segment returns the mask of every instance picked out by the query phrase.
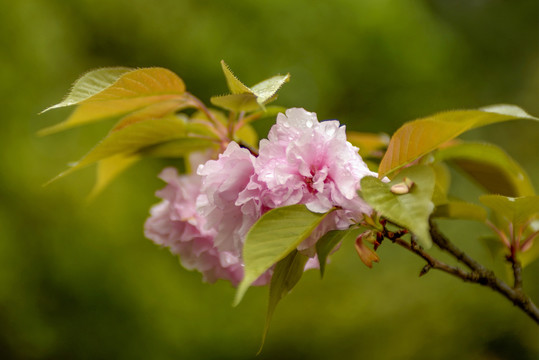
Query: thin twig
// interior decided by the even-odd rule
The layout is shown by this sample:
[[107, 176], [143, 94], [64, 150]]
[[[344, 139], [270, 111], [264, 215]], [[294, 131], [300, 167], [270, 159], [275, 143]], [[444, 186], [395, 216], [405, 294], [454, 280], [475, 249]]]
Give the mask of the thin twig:
[[476, 261], [453, 244], [444, 236], [440, 233], [435, 223], [431, 221], [430, 224], [430, 231], [431, 237], [433, 241], [440, 249], [450, 253], [454, 257], [459, 261], [466, 265], [470, 270], [474, 271], [478, 271], [485, 268]]
[[509, 259], [510, 262], [512, 267], [514, 278], [514, 286], [512, 286], [516, 289], [522, 289], [522, 267], [520, 261], [515, 257], [517, 256], [511, 256]]
[[[449, 253], [456, 259], [466, 265], [472, 271], [468, 272], [459, 268], [445, 263], [436, 259], [426, 252], [414, 241], [408, 242], [399, 237], [388, 238], [394, 243], [412, 252], [425, 260], [427, 264], [421, 271], [420, 276], [425, 274], [431, 269], [436, 269], [442, 271], [466, 281], [489, 287], [505, 297], [518, 307], [539, 324], [539, 310], [533, 302], [522, 290], [517, 284], [521, 284], [521, 280], [517, 281], [517, 274], [515, 274], [515, 288], [513, 288], [495, 276], [494, 272], [484, 267], [449, 241], [448, 239], [439, 232], [435, 224], [431, 222], [430, 232], [433, 242], [441, 249]], [[518, 277], [520, 280], [520, 264], [516, 260]]]
[[431, 255], [427, 253], [418, 245], [414, 242], [410, 243], [400, 238], [393, 240], [393, 242], [406, 249], [414, 253], [424, 259], [428, 264], [421, 270], [420, 276], [424, 275], [431, 269], [437, 269], [450, 274], [458, 277], [464, 280], [469, 281], [470, 274], [460, 268], [449, 265], [432, 257]]

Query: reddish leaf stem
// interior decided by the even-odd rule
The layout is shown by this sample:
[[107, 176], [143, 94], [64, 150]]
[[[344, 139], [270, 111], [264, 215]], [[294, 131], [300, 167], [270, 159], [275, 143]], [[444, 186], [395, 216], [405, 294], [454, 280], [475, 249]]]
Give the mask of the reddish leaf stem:
[[189, 93], [186, 93], [189, 98], [193, 103], [193, 105], [204, 113], [213, 124], [215, 127], [218, 133], [222, 135], [222, 136], [226, 136], [228, 130], [209, 110], [202, 101], [195, 96]]

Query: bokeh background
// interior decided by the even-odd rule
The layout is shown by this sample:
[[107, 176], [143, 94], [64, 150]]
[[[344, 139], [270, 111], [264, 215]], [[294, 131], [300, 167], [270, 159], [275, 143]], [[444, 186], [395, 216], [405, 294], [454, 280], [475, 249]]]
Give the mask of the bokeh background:
[[[231, 307], [234, 290], [227, 283], [203, 284], [199, 274], [182, 269], [175, 258], [143, 237], [142, 225], [162, 183], [155, 177], [166, 161], [146, 161], [129, 170], [92, 203], [85, 202], [96, 172], [91, 167], [46, 187], [41, 185], [64, 169], [67, 163], [81, 157], [106, 131], [111, 124], [97, 124], [40, 139], [35, 131], [64, 119], [71, 110], [63, 109], [37, 116], [41, 110], [61, 99], [78, 76], [90, 69], [107, 66], [165, 66], [183, 77], [190, 91], [207, 102], [210, 96], [227, 92], [218, 61], [224, 59], [248, 86], [274, 74], [290, 72], [293, 80], [280, 91], [279, 105], [317, 111], [320, 119], [337, 118], [354, 130], [391, 133], [405, 121], [445, 109], [473, 108], [496, 103], [515, 103], [535, 115], [539, 114], [539, 1], [467, 0], [200, 1], [196, 0], [8, 0], [0, 2], [0, 359], [253, 359], [260, 341], [265, 313], [267, 289], [251, 288], [240, 307]], [[436, 271], [418, 279], [423, 262], [387, 243], [380, 248], [381, 262], [369, 271], [358, 259], [350, 243], [335, 254], [323, 282], [315, 271], [309, 272], [278, 308], [261, 359], [537, 359], [539, 355], [539, 327], [492, 290], [464, 283]], [[520, 121], [474, 131], [465, 136], [471, 139], [487, 139], [502, 146], [525, 166], [539, 190], [539, 124]], [[478, 224], [440, 223], [456, 243], [504, 277], [504, 267], [495, 264], [476, 238], [489, 231]], [[524, 271], [524, 287], [539, 302], [539, 266], [537, 261]], [[461, 196], [476, 196], [480, 191], [458, 175], [452, 189]], [[270, 120], [259, 127], [263, 131], [271, 125]]]

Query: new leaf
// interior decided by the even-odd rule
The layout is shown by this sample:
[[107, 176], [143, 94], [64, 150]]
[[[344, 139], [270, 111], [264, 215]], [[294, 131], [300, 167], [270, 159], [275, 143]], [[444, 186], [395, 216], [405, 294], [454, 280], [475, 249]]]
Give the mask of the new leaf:
[[320, 274], [322, 278], [324, 274], [327, 261], [329, 255], [338, 244], [345, 239], [352, 238], [355, 240], [364, 229], [352, 228], [353, 229], [339, 230], [332, 230], [328, 232], [317, 241], [316, 246], [317, 253], [318, 259], [320, 266]]
[[539, 215], [539, 196], [529, 196], [514, 198], [497, 195], [482, 195], [479, 199], [483, 204], [487, 206], [499, 215], [503, 217], [512, 224], [514, 234], [515, 236], [522, 226], [526, 226], [530, 218]]
[[132, 154], [145, 147], [175, 139], [180, 138], [185, 136], [184, 121], [178, 117], [172, 115], [159, 119], [149, 119], [137, 122], [129, 126], [111, 132], [87, 154], [80, 160], [72, 165], [69, 169], [57, 176], [54, 180], [98, 161], [120, 154]]
[[103, 69], [91, 72], [85, 75], [78, 80], [65, 100], [45, 110], [74, 105], [79, 105], [66, 121], [40, 131], [41, 136], [95, 121], [122, 115], [150, 105], [169, 100], [177, 101], [184, 107], [193, 106], [186, 95], [184, 82], [175, 74], [169, 70], [162, 68], [149, 68], [139, 69], [114, 68], [110, 69]]
[[277, 92], [283, 84], [289, 81], [290, 75], [277, 75], [263, 81], [255, 85], [250, 88], [243, 84], [232, 72], [225, 62], [221, 61], [222, 68], [231, 94], [220, 96], [215, 96], [211, 98], [212, 104], [231, 111], [245, 111], [247, 112], [254, 111], [260, 108], [265, 109], [264, 105], [275, 99]]
[[[430, 236], [428, 219], [434, 208], [432, 201], [435, 179], [433, 171], [430, 167], [421, 165], [408, 168], [399, 173], [394, 180], [387, 184], [376, 178], [369, 176], [361, 179], [361, 193], [363, 198], [372, 208], [391, 221], [409, 230], [417, 236], [419, 242], [426, 247], [430, 247], [432, 241]], [[408, 192], [401, 194], [396, 194], [391, 190], [394, 185], [399, 185], [404, 183], [406, 179], [411, 179], [413, 183]]]
[[523, 168], [503, 150], [495, 145], [484, 143], [460, 143], [438, 150], [434, 155], [435, 161], [449, 161], [462, 170], [481, 185], [488, 191], [492, 193], [508, 196], [526, 196], [535, 194], [533, 186], [529, 177]]
[[249, 287], [255, 280], [273, 265], [283, 259], [294, 250], [302, 241], [306, 239], [324, 218], [328, 213], [321, 214], [312, 212], [307, 209], [305, 205], [292, 205], [270, 210], [259, 219], [248, 232], [243, 249], [244, 273], [244, 277], [237, 290], [234, 305], [238, 304]]
[[518, 107], [510, 105], [497, 105], [477, 110], [464, 110], [444, 112], [406, 123], [393, 134], [386, 152], [380, 164], [379, 173], [380, 178], [398, 169], [420, 157], [434, 150], [443, 144], [469, 130], [487, 125], [511, 120], [524, 119], [539, 120], [539, 119], [531, 116]]
[[276, 264], [270, 284], [268, 307], [262, 341], [259, 352], [262, 350], [272, 317], [279, 301], [287, 295], [294, 287], [301, 278], [303, 274], [305, 265], [308, 259], [308, 257], [300, 253], [296, 250], [293, 250], [290, 254]]

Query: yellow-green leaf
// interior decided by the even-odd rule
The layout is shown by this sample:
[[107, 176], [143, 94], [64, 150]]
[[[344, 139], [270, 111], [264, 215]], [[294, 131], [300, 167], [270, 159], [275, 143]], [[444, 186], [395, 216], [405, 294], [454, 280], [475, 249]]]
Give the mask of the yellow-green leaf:
[[270, 267], [284, 258], [289, 254], [304, 240], [308, 237], [311, 233], [325, 217], [328, 213], [322, 214], [310, 212], [305, 205], [291, 205], [270, 210], [259, 219], [248, 232], [244, 245], [243, 250], [244, 269], [245, 275], [237, 290], [234, 304], [238, 304], [251, 284]]
[[353, 229], [341, 230], [332, 230], [328, 232], [317, 241], [316, 246], [317, 254], [320, 266], [320, 274], [322, 278], [324, 274], [328, 256], [339, 243], [345, 239], [351, 238], [355, 240], [359, 234], [366, 229], [352, 228]]
[[488, 191], [492, 193], [515, 197], [533, 195], [535, 194], [533, 186], [525, 170], [502, 149], [492, 144], [480, 143], [461, 143], [438, 150], [434, 155], [435, 161], [449, 161], [461, 169], [481, 185]]
[[479, 127], [495, 123], [519, 119], [528, 119], [539, 120], [539, 119], [531, 116], [518, 107], [510, 105], [498, 105], [476, 110], [464, 110], [443, 112], [431, 116], [406, 123], [393, 134], [386, 152], [380, 164], [378, 176], [382, 177], [410, 163], [416, 159], [434, 150], [443, 144], [469, 130]]
[[539, 242], [537, 237], [533, 242], [531, 247], [527, 251], [521, 252], [518, 255], [521, 262], [522, 267], [526, 267], [527, 266], [539, 258]]
[[167, 141], [155, 145], [151, 145], [138, 150], [136, 152], [122, 153], [107, 157], [97, 162], [97, 175], [96, 182], [89, 196], [89, 200], [93, 198], [103, 191], [112, 181], [128, 168], [145, 156], [178, 158], [187, 156], [192, 152], [205, 150], [211, 147], [217, 147], [216, 143], [209, 140], [190, 137]]
[[363, 158], [367, 157], [371, 157], [380, 158], [387, 147], [389, 142], [389, 137], [385, 134], [379, 134], [359, 132], [351, 131], [347, 131], [346, 135], [349, 142], [353, 145], [359, 148], [359, 153]]
[[221, 66], [226, 79], [227, 83], [229, 89], [232, 94], [238, 94], [251, 93], [251, 89], [246, 86], [234, 75], [228, 65], [221, 59]]
[[192, 152], [204, 150], [212, 147], [217, 148], [218, 144], [210, 140], [192, 137], [187, 137], [178, 139], [172, 140], [142, 148], [137, 153], [143, 156], [166, 157], [175, 158], [184, 157]]
[[250, 88], [243, 84], [232, 72], [225, 62], [221, 61], [222, 67], [231, 95], [215, 96], [210, 99], [212, 104], [231, 111], [243, 111], [248, 112], [256, 110], [259, 108], [265, 109], [264, 105], [275, 99], [277, 91], [281, 88], [283, 84], [289, 81], [290, 75], [276, 75], [257, 84]]
[[138, 122], [124, 128], [111, 132], [86, 155], [69, 169], [59, 175], [53, 180], [66, 175], [78, 169], [114, 155], [133, 153], [144, 147], [178, 138], [184, 137], [185, 132], [183, 120], [173, 115], [158, 119], [151, 119]]
[[254, 121], [266, 118], [272, 118], [274, 119], [277, 114], [281, 113], [285, 113], [286, 109], [286, 107], [285, 107], [273, 105], [272, 106], [268, 106], [263, 110], [259, 110], [250, 114], [242, 119], [242, 123], [250, 123]]
[[[431, 200], [433, 193], [435, 181], [435, 175], [430, 167], [422, 165], [417, 165], [405, 169], [401, 172], [389, 183], [385, 183], [374, 177], [368, 176], [361, 179], [361, 193], [363, 198], [370, 206], [384, 217], [397, 224], [409, 230], [415, 234], [421, 244], [426, 247], [430, 247], [432, 242], [429, 231], [429, 226], [428, 219], [434, 208], [434, 206]], [[406, 177], [415, 183], [406, 194], [395, 194], [391, 191], [391, 187], [396, 184], [403, 183]]]
[[522, 226], [527, 224], [528, 221], [533, 217], [539, 215], [539, 196], [527, 196], [515, 198], [498, 195], [482, 195], [479, 199], [483, 204], [487, 206], [499, 215], [503, 216], [508, 221], [512, 224], [512, 227], [515, 234], [519, 231]]
[[435, 211], [433, 212], [432, 216], [436, 218], [446, 218], [457, 219], [474, 220], [478, 221], [483, 222], [487, 219], [487, 213], [485, 209], [475, 204], [465, 202], [461, 201], [451, 201], [447, 203], [436, 207]]
[[251, 89], [253, 94], [255, 94], [257, 103], [263, 108], [266, 103], [275, 99], [277, 91], [281, 88], [283, 84], [289, 81], [291, 75], [288, 74], [284, 75], [278, 75], [274, 76], [255, 85]]
[[181, 109], [189, 106], [186, 102], [175, 100], [170, 100], [157, 103], [150, 105], [123, 117], [113, 128], [112, 131], [116, 131], [141, 121], [158, 118], [162, 118], [170, 114], [173, 114], [177, 111]]
[[74, 105], [83, 101], [104, 90], [113, 84], [123, 75], [134, 70], [126, 67], [116, 67], [112, 68], [102, 68], [87, 72], [76, 81], [68, 94], [63, 101], [42, 111], [42, 113], [52, 109]]
[[231, 111], [243, 111], [248, 112], [256, 110], [260, 108], [260, 106], [257, 101], [256, 95], [249, 93], [245, 93], [243, 94], [232, 94], [228, 95], [218, 96], [211, 97], [210, 101], [214, 105], [225, 109]]
[[270, 284], [268, 307], [261, 345], [260, 344], [259, 354], [263, 347], [271, 319], [279, 301], [287, 295], [294, 287], [301, 278], [303, 274], [305, 265], [308, 259], [308, 257], [300, 253], [296, 250], [293, 250], [290, 254], [276, 264]]
[[[115, 82], [86, 98], [76, 97], [80, 101], [75, 102], [71, 100], [62, 102], [50, 108], [78, 104], [77, 108], [66, 121], [40, 131], [39, 134], [44, 135], [67, 129], [76, 126], [104, 119], [122, 115], [149, 105], [164, 101], [176, 100], [184, 106], [189, 102], [185, 92], [185, 86], [182, 80], [175, 74], [169, 70], [162, 68], [145, 68], [126, 72], [117, 78]], [[91, 77], [83, 77], [78, 87], [90, 81]], [[96, 86], [93, 90], [99, 90]]]
[[539, 255], [539, 246], [536, 240], [537, 232], [539, 229], [537, 222], [539, 215], [539, 196], [528, 196], [515, 198], [498, 195], [484, 195], [479, 198], [482, 203], [493, 210], [498, 228], [506, 231], [512, 229], [512, 233], [507, 234], [509, 238], [516, 242], [522, 247], [517, 254], [523, 266], [525, 266], [536, 260]]
[[254, 128], [249, 124], [246, 124], [243, 126], [235, 132], [236, 139], [239, 143], [248, 145], [248, 146], [257, 150], [259, 141], [258, 135]]
[[92, 199], [100, 193], [120, 174], [139, 160], [141, 156], [133, 155], [117, 154], [99, 161], [97, 167], [97, 175], [95, 184], [88, 198]]
[[437, 162], [439, 163], [433, 163], [428, 165], [433, 169], [435, 176], [435, 186], [432, 201], [437, 206], [448, 202], [447, 197], [449, 190], [451, 181], [451, 177], [450, 172], [445, 163]]

